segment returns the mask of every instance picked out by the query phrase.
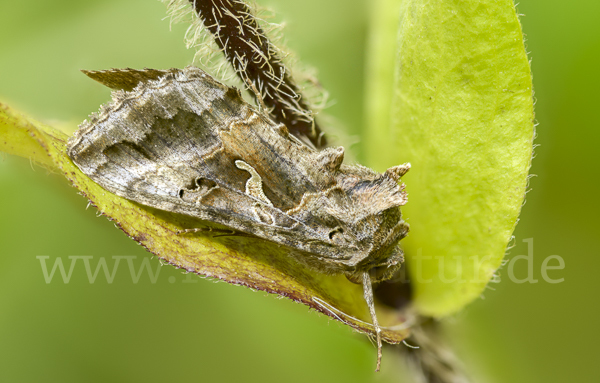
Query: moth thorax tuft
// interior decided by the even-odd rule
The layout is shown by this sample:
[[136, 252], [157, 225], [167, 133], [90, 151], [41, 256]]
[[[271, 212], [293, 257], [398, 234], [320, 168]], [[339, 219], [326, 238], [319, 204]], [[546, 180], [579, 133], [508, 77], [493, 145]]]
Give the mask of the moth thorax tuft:
[[411, 167], [411, 163], [406, 163], [389, 168], [384, 174], [397, 181], [400, 178], [404, 175], [409, 171]]
[[341, 147], [335, 148], [327, 148], [319, 152], [317, 159], [317, 163], [320, 168], [330, 171], [335, 171], [339, 169], [343, 161], [344, 157], [344, 148], [340, 146]]

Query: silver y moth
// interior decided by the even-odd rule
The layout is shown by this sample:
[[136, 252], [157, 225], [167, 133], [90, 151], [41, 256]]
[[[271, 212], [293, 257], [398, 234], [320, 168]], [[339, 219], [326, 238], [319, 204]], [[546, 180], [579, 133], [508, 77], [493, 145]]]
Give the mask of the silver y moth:
[[120, 89], [113, 93], [113, 101], [83, 123], [68, 143], [68, 154], [80, 170], [105, 189], [117, 195], [150, 207], [186, 215], [227, 226], [232, 232], [255, 236], [287, 247], [295, 259], [322, 273], [343, 274], [354, 283], [361, 283], [377, 335], [379, 361], [381, 353], [381, 337], [373, 302], [372, 283], [389, 279], [402, 266], [403, 254], [398, 242], [408, 233], [408, 226], [402, 219], [400, 207], [407, 202], [407, 195], [398, 179], [410, 169], [410, 164], [395, 166], [381, 174], [362, 166], [343, 164], [344, 147], [317, 150], [290, 133], [285, 125], [273, 122], [268, 113], [245, 102], [237, 89], [222, 84], [198, 68], [188, 67], [182, 70], [117, 70], [87, 73], [111, 87]]

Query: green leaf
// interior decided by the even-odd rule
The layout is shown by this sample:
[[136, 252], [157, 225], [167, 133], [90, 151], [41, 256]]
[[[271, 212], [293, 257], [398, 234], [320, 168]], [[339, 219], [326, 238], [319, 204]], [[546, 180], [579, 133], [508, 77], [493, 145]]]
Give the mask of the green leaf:
[[36, 129], [35, 123], [30, 122], [27, 118], [17, 113], [6, 105], [0, 103], [0, 151], [3, 152], [29, 158], [50, 170], [56, 169], [56, 165], [48, 155], [46, 149], [42, 146], [38, 140], [40, 135], [39, 130], [43, 129], [40, 124]]
[[[361, 332], [374, 334], [361, 286], [350, 282], [344, 276], [329, 276], [311, 270], [299, 264], [287, 255], [284, 248], [259, 239], [240, 237], [213, 237], [209, 235], [178, 234], [181, 230], [202, 226], [206, 224], [191, 217], [161, 211], [140, 205], [107, 192], [78, 170], [66, 154], [68, 135], [22, 116], [7, 106], [0, 104], [0, 150], [22, 156], [61, 172], [104, 215], [115, 222], [124, 232], [167, 263], [194, 273], [223, 280], [227, 282], [273, 293], [304, 304], [346, 324]], [[384, 327], [382, 336], [388, 343], [399, 343], [408, 335], [403, 316], [383, 306], [377, 308], [379, 321]]]
[[[403, 179], [407, 186], [409, 201], [403, 212], [411, 227], [411, 234], [403, 242], [408, 270], [414, 290], [414, 303], [420, 314], [442, 316], [454, 313], [479, 296], [500, 265], [515, 226], [525, 195], [534, 134], [532, 82], [520, 24], [512, 0], [492, 1], [469, 1], [381, 0], [375, 18], [388, 24], [375, 27], [374, 33], [390, 28], [393, 23], [399, 25], [394, 68], [395, 76], [392, 88], [389, 80], [373, 72], [368, 75], [369, 89], [368, 120], [376, 124], [368, 127], [371, 137], [366, 148], [372, 166], [380, 169], [404, 162], [412, 162], [412, 169]], [[391, 71], [389, 56], [392, 45], [372, 48], [371, 61], [382, 60], [383, 71]], [[379, 107], [387, 99], [392, 99], [389, 113]], [[399, 18], [388, 15], [400, 4]]]

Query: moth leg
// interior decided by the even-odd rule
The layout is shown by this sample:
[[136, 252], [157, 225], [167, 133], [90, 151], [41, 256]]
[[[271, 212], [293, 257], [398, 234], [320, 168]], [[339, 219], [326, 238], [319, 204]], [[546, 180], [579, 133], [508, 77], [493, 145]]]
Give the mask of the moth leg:
[[249, 236], [245, 233], [239, 232], [235, 230], [231, 229], [219, 229], [211, 227], [205, 226], [207, 227], [202, 227], [196, 228], [186, 229], [178, 231], [174, 234], [179, 235], [190, 234], [202, 232], [207, 233], [214, 233], [212, 237], [235, 236]]
[[381, 328], [379, 325], [375, 310], [371, 280], [369, 272], [363, 272], [363, 290], [364, 298], [368, 306], [372, 321], [372, 323], [376, 333], [377, 349], [378, 347], [377, 357], [377, 361], [376, 372], [380, 371], [381, 360], [382, 356], [382, 349]]

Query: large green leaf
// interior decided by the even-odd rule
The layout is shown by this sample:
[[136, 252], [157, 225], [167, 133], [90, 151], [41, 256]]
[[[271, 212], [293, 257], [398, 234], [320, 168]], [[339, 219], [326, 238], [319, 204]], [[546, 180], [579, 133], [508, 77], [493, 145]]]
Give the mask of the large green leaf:
[[[532, 147], [533, 123], [531, 79], [519, 24], [512, 1], [461, 2], [380, 0], [374, 6], [367, 99], [370, 126], [366, 140], [371, 165], [380, 169], [406, 161], [412, 162], [414, 168], [406, 177], [410, 198], [404, 214], [413, 228], [405, 244], [407, 264], [415, 291], [414, 302], [420, 313], [439, 316], [455, 312], [479, 295], [499, 265], [512, 232], [523, 200]], [[281, 248], [260, 240], [196, 235], [176, 235], [179, 230], [200, 225], [195, 219], [147, 208], [108, 193], [79, 172], [65, 154], [66, 135], [21, 116], [5, 106], [0, 106], [0, 150], [29, 158], [63, 174], [104, 214], [114, 221], [130, 236], [165, 261], [189, 271], [285, 296], [310, 306], [363, 332], [372, 332], [361, 288], [342, 277], [326, 276], [305, 268], [290, 259]], [[387, 327], [383, 336], [388, 342], [397, 343], [407, 335], [405, 317], [383, 306], [377, 306], [380, 322]]]
[[[372, 45], [368, 100], [369, 138], [366, 149], [372, 166], [381, 169], [393, 164], [412, 162], [412, 169], [404, 179], [409, 193], [409, 202], [403, 211], [411, 226], [410, 237], [403, 241], [406, 252], [406, 262], [414, 291], [414, 303], [420, 314], [443, 316], [455, 312], [479, 296], [500, 265], [517, 220], [525, 195], [534, 134], [532, 82], [520, 24], [512, 0], [479, 1], [475, 0], [380, 0], [374, 19], [382, 22], [374, 25], [374, 36], [398, 26], [398, 42]], [[382, 74], [395, 72], [394, 81]], [[395, 50], [395, 61], [390, 59], [391, 49]], [[390, 109], [381, 108], [389, 99]]]
[[[362, 332], [373, 333], [368, 309], [364, 300], [361, 286], [350, 282], [344, 276], [330, 276], [319, 273], [302, 266], [287, 255], [284, 248], [259, 239], [240, 237], [215, 237], [208, 235], [177, 234], [184, 229], [204, 226], [204, 224], [193, 218], [149, 208], [116, 196], [104, 190], [85, 175], [74, 165], [66, 154], [67, 135], [61, 132], [24, 117], [5, 105], [0, 104], [0, 151], [22, 156], [62, 173], [99, 211], [117, 224], [128, 235], [167, 263], [197, 274], [221, 279], [227, 282], [277, 294], [307, 305]], [[399, 343], [409, 334], [403, 315], [382, 306], [377, 308], [378, 317], [383, 329], [383, 339], [390, 343]]]

